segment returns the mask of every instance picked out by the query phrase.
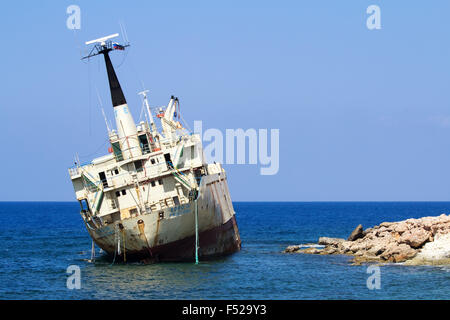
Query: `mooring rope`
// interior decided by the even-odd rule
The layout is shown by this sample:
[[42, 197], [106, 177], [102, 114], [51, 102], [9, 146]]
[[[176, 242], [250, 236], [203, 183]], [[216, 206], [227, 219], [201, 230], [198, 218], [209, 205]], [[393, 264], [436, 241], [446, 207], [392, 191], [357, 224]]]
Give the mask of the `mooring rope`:
[[90, 260], [91, 262], [95, 262], [95, 244], [93, 239], [92, 241], [91, 254], [91, 258]]
[[199, 263], [198, 254], [199, 243], [198, 226], [198, 206], [197, 199], [194, 200], [195, 214], [195, 233], [196, 237], [195, 246], [195, 263], [197, 264]]
[[122, 232], [123, 249], [124, 261], [125, 263], [126, 261], [126, 241], [125, 234], [125, 230], [123, 227]]
[[117, 223], [114, 227], [115, 231], [114, 236], [114, 255], [113, 260], [111, 264], [111, 266], [114, 265], [116, 257], [116, 253], [117, 249], [116, 249], [118, 234]]

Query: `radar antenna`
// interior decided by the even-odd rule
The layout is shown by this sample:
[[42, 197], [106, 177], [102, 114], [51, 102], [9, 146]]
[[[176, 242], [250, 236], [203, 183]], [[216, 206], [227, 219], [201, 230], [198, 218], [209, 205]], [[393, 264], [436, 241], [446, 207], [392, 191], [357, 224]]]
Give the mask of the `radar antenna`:
[[118, 35], [120, 34], [117, 33], [110, 35], [89, 41], [85, 42], [86, 45], [94, 44], [95, 42], [95, 46], [93, 47], [88, 55], [82, 58], [82, 60], [85, 59], [101, 54], [114, 50], [125, 50], [125, 48], [130, 46], [129, 42], [126, 42], [128, 43], [122, 45], [116, 42], [112, 42], [110, 39], [120, 36]]
[[126, 104], [126, 100], [122, 90], [116, 74], [109, 56], [109, 52], [113, 50], [125, 50], [125, 47], [129, 47], [129, 43], [122, 45], [111, 41], [110, 39], [117, 37], [120, 34], [117, 33], [86, 42], [86, 45], [95, 44], [88, 56], [81, 58], [84, 59], [88, 58], [102, 54], [104, 56], [108, 77], [113, 107], [121, 105]]

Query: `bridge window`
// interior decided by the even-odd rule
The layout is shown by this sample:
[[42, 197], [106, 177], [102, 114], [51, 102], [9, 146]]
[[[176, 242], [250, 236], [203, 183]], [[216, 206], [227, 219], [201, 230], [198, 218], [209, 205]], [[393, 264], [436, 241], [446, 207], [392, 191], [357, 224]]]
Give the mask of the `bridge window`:
[[123, 157], [121, 149], [120, 144], [119, 142], [114, 142], [116, 143], [112, 143], [112, 146], [114, 154], [118, 162], [123, 160]]
[[101, 181], [102, 181], [103, 187], [106, 188], [108, 187], [108, 185], [106, 177], [105, 172], [99, 172], [99, 176]]
[[136, 161], [134, 162], [137, 173], [138, 172], [144, 171], [143, 170], [142, 162], [139, 159], [139, 161]]
[[121, 190], [115, 192], [116, 197], [120, 197], [122, 195], [126, 195], [126, 191], [125, 189], [123, 190], [119, 191]]
[[164, 154], [164, 156], [165, 160], [168, 165], [169, 168], [172, 168], [173, 166], [171, 158], [170, 153], [166, 153], [168, 154]]
[[89, 211], [89, 206], [87, 200], [88, 199], [81, 199], [80, 201], [79, 199], [80, 206], [82, 211], [85, 212]]
[[144, 133], [143, 135], [138, 136], [141, 149], [142, 149], [143, 154], [149, 153], [150, 151], [147, 137]]
[[132, 215], [132, 217], [137, 215], [138, 212], [136, 208], [131, 209], [129, 211], [131, 217]]

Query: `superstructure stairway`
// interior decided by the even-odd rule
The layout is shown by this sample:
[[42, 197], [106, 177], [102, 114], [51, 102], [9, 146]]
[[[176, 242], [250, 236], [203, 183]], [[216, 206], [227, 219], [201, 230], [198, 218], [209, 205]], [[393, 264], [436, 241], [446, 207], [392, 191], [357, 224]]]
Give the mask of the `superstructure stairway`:
[[93, 199], [93, 201], [91, 201], [92, 207], [94, 209], [94, 213], [98, 213], [102, 204], [104, 196], [104, 192], [103, 185], [102, 181], [95, 181], [91, 174], [82, 168], [81, 169], [81, 175], [85, 184], [87, 189], [92, 192], [95, 192]]
[[170, 171], [177, 181], [178, 181], [189, 190], [193, 189], [192, 188], [191, 184], [185, 174], [183, 173], [174, 166], [173, 165], [169, 160], [168, 163], [170, 169], [171, 169]]

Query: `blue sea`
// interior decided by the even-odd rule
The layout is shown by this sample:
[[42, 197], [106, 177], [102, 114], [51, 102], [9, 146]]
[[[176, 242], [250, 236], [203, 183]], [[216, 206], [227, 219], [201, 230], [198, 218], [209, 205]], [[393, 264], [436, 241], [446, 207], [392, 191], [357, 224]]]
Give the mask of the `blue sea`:
[[[238, 202], [234, 204], [242, 241], [242, 249], [239, 253], [213, 261], [195, 263], [165, 263], [149, 265], [136, 263], [124, 264], [113, 264], [97, 251], [97, 259], [95, 263], [86, 262], [90, 257], [91, 241], [79, 215], [79, 205], [73, 202], [0, 202], [0, 299], [450, 299], [450, 267], [387, 265], [380, 268], [380, 289], [370, 290], [366, 284], [369, 274], [366, 266], [351, 266], [347, 256], [328, 256], [280, 253], [287, 245], [316, 242], [320, 236], [345, 237], [360, 223], [367, 228], [385, 221], [394, 221], [425, 216], [434, 216], [450, 212], [450, 202], [268, 202], [264, 203]], [[81, 289], [68, 289], [66, 285], [68, 277], [67, 268], [72, 265], [78, 265], [81, 271]]]

